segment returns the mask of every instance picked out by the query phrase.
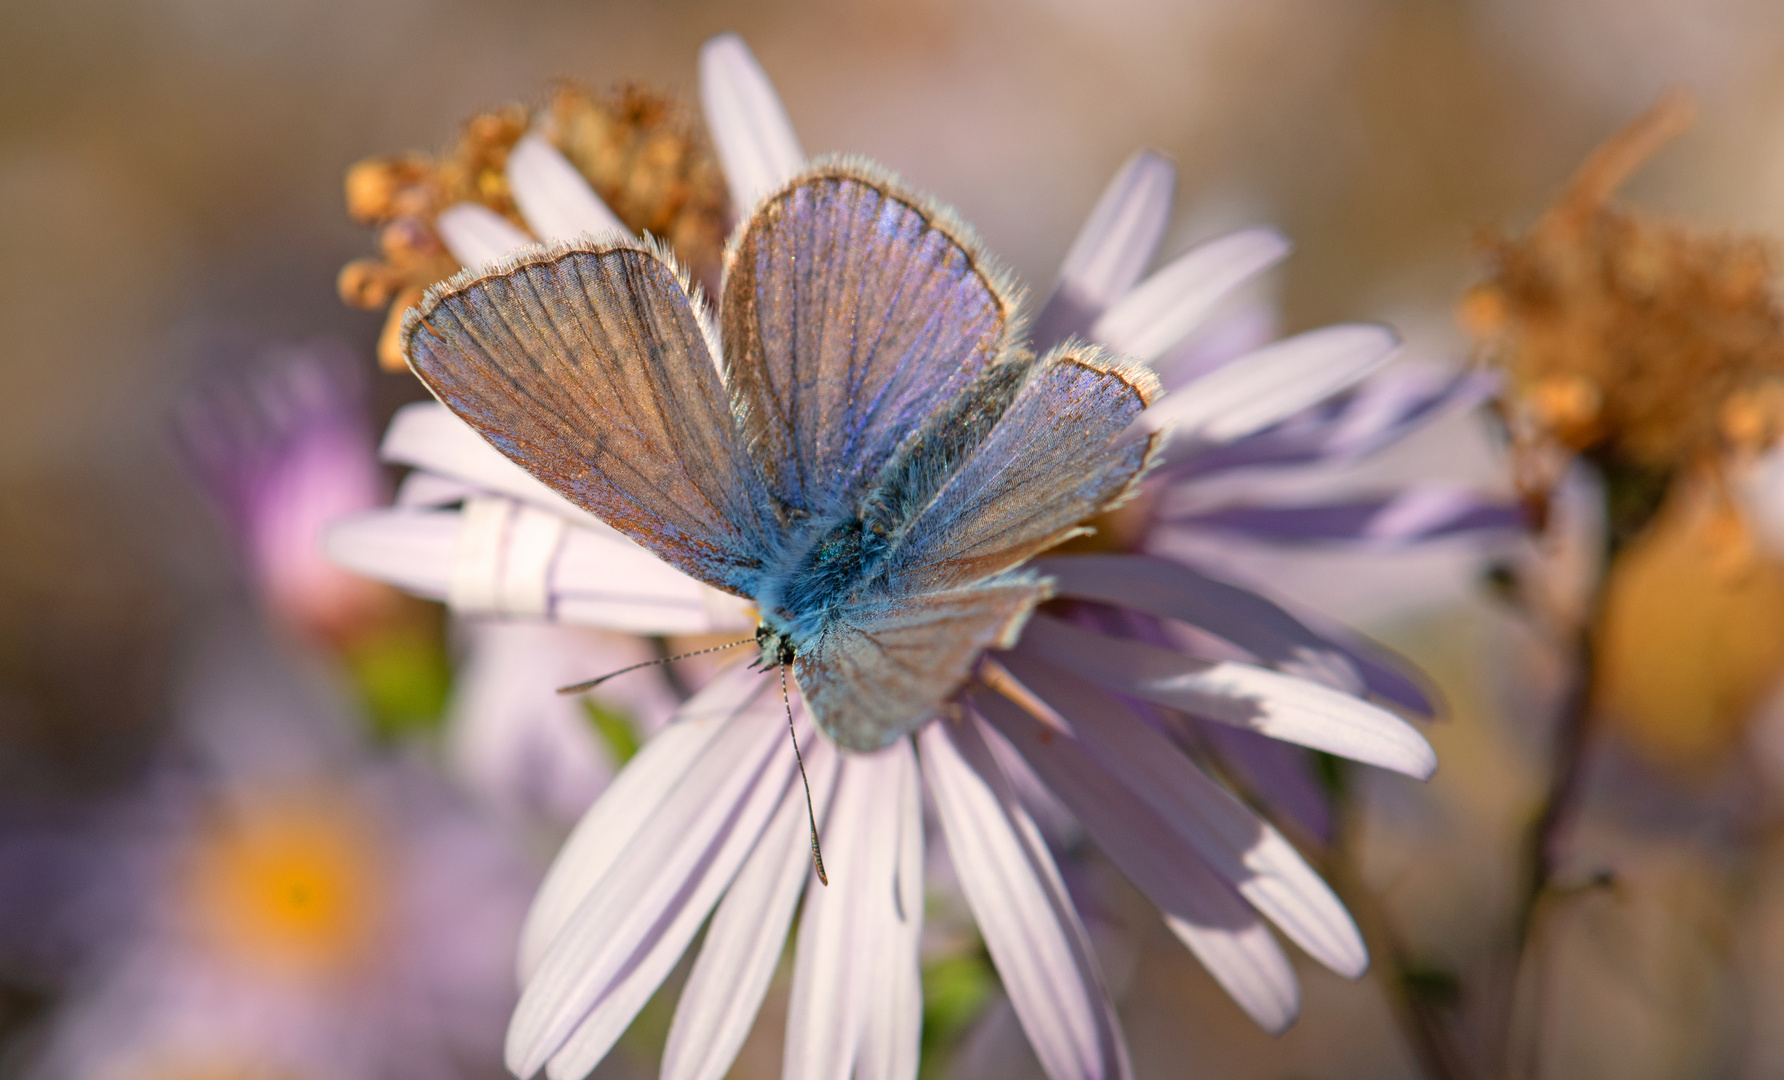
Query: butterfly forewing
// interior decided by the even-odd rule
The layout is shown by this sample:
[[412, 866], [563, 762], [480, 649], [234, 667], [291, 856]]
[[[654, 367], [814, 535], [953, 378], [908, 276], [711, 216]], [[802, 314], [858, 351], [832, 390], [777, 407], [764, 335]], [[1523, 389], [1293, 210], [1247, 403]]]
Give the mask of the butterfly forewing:
[[653, 250], [627, 244], [589, 244], [533, 253], [481, 277], [462, 276], [426, 299], [407, 325], [405, 343], [412, 367], [438, 398], [504, 453], [560, 493], [697, 579], [740, 595], [754, 596], [761, 567], [777, 548], [779, 530], [763, 487], [737, 435], [706, 335], [677, 271]]
[[763, 202], [741, 232], [728, 260], [721, 317], [730, 386], [748, 446], [788, 520], [848, 513], [897, 448], [928, 416], [966, 388], [1004, 350], [1016, 296], [953, 218], [869, 167], [832, 160]]
[[891, 560], [889, 583], [893, 593], [917, 594], [958, 587], [1001, 573], [1064, 539], [1127, 492], [1147, 468], [1152, 440], [1118, 438], [1158, 390], [1155, 375], [1136, 363], [1122, 361], [1090, 346], [1066, 346], [1037, 363], [994, 429], [914, 519]]
[[1044, 582], [1020, 578], [939, 593], [881, 600], [847, 608], [798, 654], [793, 671], [820, 727], [843, 748], [864, 752], [878, 750], [914, 727], [965, 681], [978, 657], [987, 648], [1011, 645], [1030, 611], [1048, 594]]

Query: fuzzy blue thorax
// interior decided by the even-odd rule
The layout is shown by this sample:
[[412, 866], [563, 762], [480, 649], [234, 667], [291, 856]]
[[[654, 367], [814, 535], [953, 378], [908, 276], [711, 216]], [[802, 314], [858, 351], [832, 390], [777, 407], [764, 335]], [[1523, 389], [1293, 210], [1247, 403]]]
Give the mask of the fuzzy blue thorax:
[[764, 667], [790, 662], [801, 644], [820, 632], [831, 610], [888, 589], [898, 549], [911, 523], [987, 436], [1008, 407], [1031, 366], [1031, 356], [1020, 355], [991, 366], [961, 395], [910, 435], [851, 511], [808, 529], [794, 544], [782, 570], [766, 575], [756, 598], [761, 615], [757, 633]]

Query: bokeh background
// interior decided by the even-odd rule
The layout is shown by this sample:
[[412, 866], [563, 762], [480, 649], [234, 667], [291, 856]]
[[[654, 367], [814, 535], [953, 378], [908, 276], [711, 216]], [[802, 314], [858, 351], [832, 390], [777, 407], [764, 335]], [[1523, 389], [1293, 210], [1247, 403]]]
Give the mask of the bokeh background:
[[[200, 630], [245, 600], [239, 561], [169, 452], [170, 407], [221, 341], [337, 339], [370, 364], [381, 317], [340, 303], [335, 273], [374, 243], [343, 211], [342, 172], [366, 155], [446, 147], [469, 114], [517, 100], [540, 103], [558, 76], [603, 88], [629, 78], [693, 100], [697, 47], [714, 32], [740, 31], [778, 87], [807, 149], [856, 151], [881, 160], [957, 207], [1024, 279], [1043, 289], [1102, 184], [1135, 148], [1156, 147], [1178, 163], [1180, 199], [1166, 254], [1240, 224], [1274, 222], [1297, 247], [1272, 283], [1287, 331], [1354, 318], [1394, 322], [1417, 360], [1461, 363], [1470, 352], [1453, 310], [1480, 270], [1477, 230], [1527, 226], [1591, 148], [1672, 85], [1695, 92], [1701, 119], [1626, 188], [1633, 202], [1713, 228], [1784, 235], [1784, 7], [1762, 0], [1172, 0], [629, 4], [534, 0], [284, 0], [8, 0], [0, 50], [0, 788], [10, 798], [100, 798], [130, 781], [170, 726], [176, 688]], [[1335, 556], [1303, 581], [1309, 599], [1399, 647], [1428, 669], [1451, 703], [1433, 738], [1444, 764], [1429, 787], [1373, 776], [1357, 800], [1357, 851], [1380, 911], [1438, 995], [1457, 991], [1462, 1039], [1491, 1042], [1509, 1021], [1482, 1003], [1499, 996], [1519, 834], [1541, 783], [1558, 666], [1479, 584], [1476, 560], [1443, 551], [1400, 568], [1421, 587], [1392, 589], [1353, 572], [1367, 556]], [[1783, 935], [1759, 805], [1709, 811], [1700, 788], [1675, 796], [1662, 786], [1642, 795], [1658, 822], [1605, 834], [1626, 871], [1618, 889], [1583, 897], [1555, 963], [1541, 1070], [1555, 1076], [1772, 1076], [1784, 1066], [1784, 991], [1766, 984]], [[1123, 1013], [1141, 1076], [1410, 1077], [1420, 1070], [1375, 976], [1354, 987], [1307, 965], [1303, 1020], [1283, 1039], [1263, 1037], [1135, 903]], [[1489, 424], [1472, 417], [1424, 437], [1379, 468], [1442, 467], [1465, 478], [1502, 483]], [[8, 1068], [20, 1069], [55, 990], [28, 981], [7, 996]], [[368, 375], [379, 415], [422, 394], [409, 375]], [[986, 1050], [982, 1076], [1023, 1061]]]

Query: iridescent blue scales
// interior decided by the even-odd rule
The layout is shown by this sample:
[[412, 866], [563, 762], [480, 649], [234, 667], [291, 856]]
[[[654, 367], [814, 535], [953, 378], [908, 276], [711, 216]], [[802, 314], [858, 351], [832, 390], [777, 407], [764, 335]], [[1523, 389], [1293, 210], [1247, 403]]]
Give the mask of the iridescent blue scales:
[[1049, 584], [1020, 566], [1122, 498], [1146, 469], [1153, 442], [1126, 434], [1158, 386], [1147, 368], [1071, 342], [1037, 360], [1019, 348], [1016, 292], [955, 217], [876, 168], [851, 160], [825, 160], [759, 204], [732, 239], [717, 328], [668, 256], [653, 244], [615, 237], [530, 250], [484, 274], [464, 273], [429, 294], [404, 328], [411, 366], [441, 401], [533, 475], [689, 575], [757, 602], [764, 662], [789, 663], [820, 728], [846, 749], [873, 751], [915, 727], [964, 682], [984, 649], [1010, 645]]

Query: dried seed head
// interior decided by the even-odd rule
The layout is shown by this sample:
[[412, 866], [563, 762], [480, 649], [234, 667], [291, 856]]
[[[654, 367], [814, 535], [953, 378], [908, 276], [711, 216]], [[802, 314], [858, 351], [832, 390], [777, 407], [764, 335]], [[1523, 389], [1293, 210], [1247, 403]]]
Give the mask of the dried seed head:
[[629, 84], [603, 97], [566, 82], [555, 87], [549, 105], [535, 112], [517, 104], [475, 116], [465, 123], [455, 144], [438, 155], [411, 154], [367, 159], [349, 168], [345, 180], [346, 207], [353, 220], [378, 229], [379, 257], [356, 259], [343, 268], [337, 284], [344, 303], [365, 308], [391, 307], [377, 348], [380, 365], [389, 371], [405, 368], [399, 332], [403, 315], [428, 286], [462, 269], [441, 241], [434, 224], [441, 210], [461, 202], [477, 202], [525, 229], [505, 178], [508, 153], [531, 127], [557, 146], [629, 229], [662, 238], [709, 289], [716, 285], [727, 227], [728, 207], [724, 179], [705, 139], [686, 109], [675, 100]]
[[1506, 409], [1521, 442], [1551, 441], [1608, 466], [1669, 473], [1776, 436], [1780, 426], [1779, 392], [1767, 389], [1784, 379], [1784, 313], [1774, 292], [1774, 254], [1771, 244], [1756, 237], [1702, 232], [1609, 203], [1614, 190], [1655, 150], [1690, 124], [1693, 110], [1684, 96], [1670, 95], [1591, 155], [1558, 201], [1526, 235], [1488, 240], [1489, 276], [1466, 296], [1459, 316], [1476, 340], [1482, 359], [1509, 372]]

